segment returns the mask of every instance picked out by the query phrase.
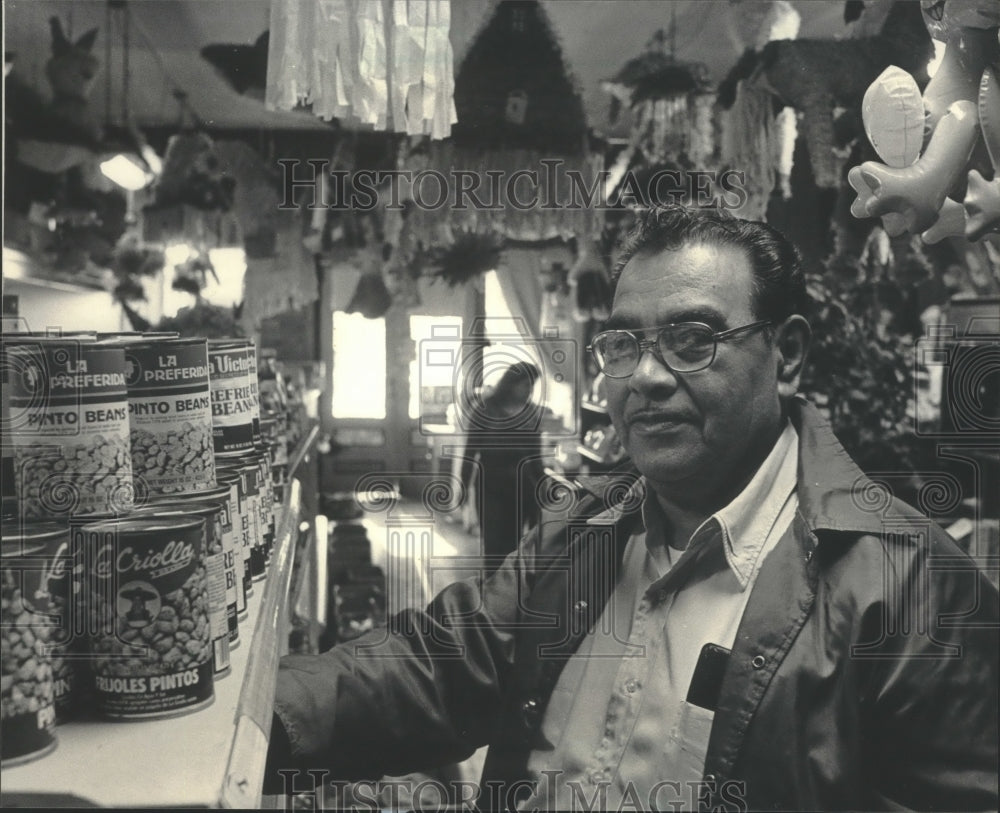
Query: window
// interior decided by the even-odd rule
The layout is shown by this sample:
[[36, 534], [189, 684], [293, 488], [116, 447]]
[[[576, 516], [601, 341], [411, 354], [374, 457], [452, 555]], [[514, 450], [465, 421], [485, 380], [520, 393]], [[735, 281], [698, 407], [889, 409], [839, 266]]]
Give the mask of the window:
[[350, 314], [335, 310], [333, 317], [332, 414], [333, 418], [383, 420], [386, 416], [386, 330], [384, 318], [369, 319], [358, 313]]

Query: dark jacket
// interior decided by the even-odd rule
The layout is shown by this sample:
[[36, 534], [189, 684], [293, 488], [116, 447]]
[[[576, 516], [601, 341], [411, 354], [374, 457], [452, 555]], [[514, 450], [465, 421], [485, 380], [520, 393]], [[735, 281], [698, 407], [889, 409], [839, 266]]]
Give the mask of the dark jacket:
[[[994, 586], [938, 526], [901, 502], [882, 495], [847, 456], [815, 408], [797, 399], [791, 411], [800, 439], [797, 516], [762, 567], [737, 632], [713, 723], [705, 766], [704, 804], [715, 809], [874, 810], [901, 806], [937, 810], [997, 809], [998, 594]], [[479, 804], [489, 807], [514, 798], [485, 783], [525, 779], [527, 755], [541, 743], [540, 726], [549, 697], [563, 666], [598, 617], [615, 583], [623, 549], [639, 518], [638, 504], [624, 507], [614, 526], [586, 525], [586, 519], [607, 507], [601, 496], [591, 496], [568, 519], [536, 529], [491, 579], [462, 581], [443, 589], [424, 612], [408, 611], [394, 618], [389, 628], [320, 655], [284, 657], [278, 676], [271, 766], [328, 768], [335, 777], [354, 778], [401, 774], [467, 758], [479, 745], [490, 744]], [[605, 490], [611, 501], [625, 491], [620, 482]]]

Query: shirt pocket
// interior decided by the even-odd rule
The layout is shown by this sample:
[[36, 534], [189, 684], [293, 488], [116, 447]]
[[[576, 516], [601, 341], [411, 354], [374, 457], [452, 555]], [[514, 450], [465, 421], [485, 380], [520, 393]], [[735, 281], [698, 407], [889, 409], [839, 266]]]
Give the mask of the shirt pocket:
[[682, 700], [676, 724], [671, 734], [668, 757], [675, 767], [676, 776], [669, 777], [681, 782], [701, 782], [715, 712]]

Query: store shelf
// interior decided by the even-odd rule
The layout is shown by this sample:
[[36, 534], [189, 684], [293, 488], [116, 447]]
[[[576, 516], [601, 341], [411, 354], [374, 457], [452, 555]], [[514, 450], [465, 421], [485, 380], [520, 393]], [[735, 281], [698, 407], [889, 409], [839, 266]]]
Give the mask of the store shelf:
[[253, 808], [259, 807], [276, 678], [277, 661], [287, 646], [287, 598], [296, 541], [301, 490], [298, 480], [292, 480], [279, 514], [267, 580], [255, 583], [254, 593], [248, 600], [249, 622], [241, 627], [241, 641], [232, 654], [232, 673], [216, 682], [214, 702], [208, 707], [178, 718], [128, 722], [80, 721], [57, 726], [58, 745], [52, 753], [29, 764], [2, 769], [0, 807], [12, 805], [21, 794], [70, 794], [101, 806], [143, 808], [165, 806]]

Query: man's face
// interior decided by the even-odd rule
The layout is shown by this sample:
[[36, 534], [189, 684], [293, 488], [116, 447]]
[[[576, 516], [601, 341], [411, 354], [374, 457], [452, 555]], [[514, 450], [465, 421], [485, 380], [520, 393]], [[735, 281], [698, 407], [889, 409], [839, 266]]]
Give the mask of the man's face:
[[[723, 494], [750, 478], [775, 439], [782, 417], [777, 385], [781, 358], [763, 331], [754, 331], [719, 343], [714, 363], [702, 371], [676, 374], [669, 370], [652, 350], [645, 350], [632, 377], [606, 380], [608, 409], [621, 441], [640, 472], [649, 478], [654, 489], [665, 496], [707, 499]], [[747, 253], [733, 247], [696, 243], [671, 251], [637, 254], [626, 264], [618, 283], [608, 329], [642, 329], [689, 321], [704, 322], [717, 332], [757, 321], [752, 305], [752, 271]]]

